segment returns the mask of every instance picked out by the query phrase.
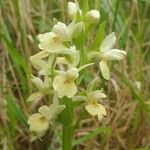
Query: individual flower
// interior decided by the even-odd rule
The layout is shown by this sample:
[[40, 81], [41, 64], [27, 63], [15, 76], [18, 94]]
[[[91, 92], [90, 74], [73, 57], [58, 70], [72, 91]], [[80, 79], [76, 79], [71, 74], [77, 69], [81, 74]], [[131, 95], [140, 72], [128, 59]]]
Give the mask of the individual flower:
[[110, 73], [109, 68], [107, 63], [109, 63], [106, 61], [111, 60], [119, 60], [123, 59], [126, 54], [126, 51], [117, 49], [113, 49], [112, 47], [114, 46], [116, 39], [115, 33], [114, 32], [110, 34], [105, 38], [100, 46], [100, 56], [101, 60], [100, 63], [99, 63], [103, 78], [104, 77], [107, 81], [110, 77]]
[[78, 69], [74, 67], [69, 69], [65, 72], [64, 71], [59, 74], [60, 75], [55, 76], [53, 83], [53, 87], [55, 91], [57, 91], [59, 97], [67, 96], [68, 98], [72, 98], [77, 92], [77, 88], [75, 84], [75, 80], [77, 79], [79, 75], [78, 70]]
[[74, 20], [78, 11], [79, 11], [80, 14], [82, 14], [82, 10], [79, 9], [79, 5], [78, 7], [77, 4], [73, 2], [68, 2], [68, 14], [70, 19], [73, 20]]
[[35, 100], [37, 100], [43, 97], [44, 95], [52, 93], [51, 92], [51, 90], [50, 89], [52, 85], [52, 81], [50, 77], [46, 76], [45, 75], [44, 82], [39, 78], [37, 77], [32, 76], [31, 80], [35, 86], [36, 86], [39, 91], [32, 94], [31, 94], [27, 100], [27, 102], [31, 102]]
[[48, 33], [41, 34], [40, 33], [37, 37], [40, 42], [38, 46], [41, 50], [44, 50], [52, 53], [54, 52], [58, 52], [66, 47], [63, 45], [63, 42], [60, 36], [53, 32], [46, 32]]
[[56, 118], [58, 114], [62, 112], [65, 107], [64, 105], [54, 104], [56, 103], [52, 104], [49, 107], [45, 105], [41, 106], [38, 110], [38, 113], [33, 114], [29, 116], [28, 121], [29, 126], [30, 124], [30, 130], [39, 134], [41, 134], [45, 132], [49, 127], [50, 122], [51, 120]]
[[70, 41], [73, 39], [71, 38], [76, 38], [81, 32], [84, 28], [84, 23], [82, 22], [75, 23], [75, 22], [70, 23], [67, 27], [64, 23], [60, 22], [56, 22], [58, 23], [54, 25], [52, 29], [52, 32], [48, 32], [43, 34], [39, 34], [37, 37], [40, 42], [39, 45], [38, 45], [41, 50], [44, 50], [51, 53], [58, 53], [63, 52], [64, 49], [68, 49], [63, 45], [65, 41]]
[[104, 106], [99, 103], [99, 102], [102, 98], [106, 98], [106, 95], [101, 92], [100, 90], [96, 90], [98, 91], [94, 91], [89, 94], [88, 95], [85, 100], [87, 104], [86, 104], [85, 108], [88, 112], [89, 113], [93, 116], [98, 116], [98, 120], [101, 121], [102, 118], [104, 118], [102, 117], [106, 115], [106, 111]]
[[52, 31], [53, 32], [59, 37], [60, 41], [64, 42], [66, 41], [70, 41], [73, 39], [71, 38], [76, 38], [81, 32], [84, 28], [84, 23], [82, 22], [77, 22], [79, 23], [71, 22], [67, 27], [64, 23], [60, 22], [57, 22], [57, 24], [53, 26]]
[[100, 14], [98, 10], [90, 10], [89, 13], [88, 11], [86, 16], [88, 21], [93, 24], [93, 23], [97, 23], [98, 22], [100, 18]]
[[49, 120], [43, 116], [43, 115], [39, 113], [35, 113], [35, 114], [30, 115], [28, 121], [29, 126], [30, 124], [30, 130], [35, 132], [41, 134], [47, 130], [49, 126]]

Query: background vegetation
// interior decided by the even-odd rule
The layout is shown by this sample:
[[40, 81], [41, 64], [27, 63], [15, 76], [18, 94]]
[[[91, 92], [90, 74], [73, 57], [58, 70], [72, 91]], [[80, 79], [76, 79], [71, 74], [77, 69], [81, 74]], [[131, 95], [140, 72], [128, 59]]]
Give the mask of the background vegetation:
[[[108, 97], [106, 101], [108, 114], [101, 124], [95, 119], [84, 113], [80, 113], [80, 109], [75, 111], [75, 118], [77, 122], [74, 134], [74, 140], [73, 145], [75, 150], [123, 150], [146, 150], [150, 149], [150, 0], [88, 0], [89, 2], [90, 9], [99, 9], [101, 13], [101, 23], [105, 20], [107, 25], [106, 30], [106, 34], [115, 31], [117, 35], [117, 47], [121, 48], [126, 50], [128, 54], [124, 60], [118, 63], [114, 62], [111, 64], [112, 76], [111, 80], [104, 84]], [[60, 147], [60, 133], [56, 131], [54, 127], [51, 127], [50, 131], [41, 139], [43, 140], [38, 139], [32, 142], [30, 133], [26, 121], [27, 117], [39, 104], [34, 103], [30, 108], [26, 101], [26, 100], [30, 94], [34, 92], [34, 88], [30, 81], [30, 73], [37, 74], [29, 62], [28, 57], [38, 52], [36, 36], [40, 33], [50, 31], [53, 24], [53, 19], [54, 17], [63, 22], [68, 22], [69, 20], [67, 16], [67, 0], [0, 0], [0, 92], [0, 149], [7, 150], [54, 150]], [[84, 7], [85, 0], [79, 0], [81, 8]], [[90, 35], [95, 34], [96, 30]], [[44, 100], [45, 104], [47, 102], [45, 98]], [[80, 114], [81, 118], [77, 118]]]

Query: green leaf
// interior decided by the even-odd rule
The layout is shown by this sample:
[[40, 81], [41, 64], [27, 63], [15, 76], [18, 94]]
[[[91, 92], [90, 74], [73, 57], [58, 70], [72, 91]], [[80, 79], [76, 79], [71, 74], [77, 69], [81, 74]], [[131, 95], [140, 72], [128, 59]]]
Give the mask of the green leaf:
[[12, 43], [5, 37], [5, 35], [0, 34], [0, 36], [3, 40], [3, 44], [5, 45], [7, 49], [11, 59], [17, 72], [18, 77], [20, 78], [21, 86], [23, 90], [24, 96], [27, 97], [28, 97], [29, 89], [28, 84], [27, 77], [30, 73], [27, 65], [22, 57], [19, 53], [17, 49], [13, 47]]
[[0, 36], [2, 43], [7, 50], [12, 61], [14, 67], [17, 72], [17, 74], [20, 80], [21, 86], [23, 90], [24, 95], [27, 99], [29, 90], [27, 78], [30, 73], [26, 62], [25, 62], [23, 57], [20, 55], [19, 50], [15, 48], [11, 39], [9, 31], [9, 28], [7, 28], [6, 24], [3, 19], [4, 18], [1, 18], [0, 23]]
[[98, 48], [102, 42], [104, 38], [105, 30], [106, 22], [105, 21], [103, 22], [99, 25], [99, 28], [96, 35], [91, 48], [94, 49]]
[[123, 76], [122, 75], [119, 71], [115, 70], [118, 75], [118, 76], [122, 77], [122, 82], [127, 86], [128, 86], [129, 89], [132, 97], [133, 99], [134, 100], [135, 100], [141, 109], [143, 109], [148, 118], [150, 119], [150, 107], [146, 104], [142, 94], [138, 94], [137, 92], [132, 85], [130, 81]]
[[102, 133], [105, 134], [111, 133], [110, 132], [110, 128], [106, 127], [100, 127], [102, 128], [97, 128], [96, 130], [89, 133], [88, 134], [81, 137], [76, 140], [74, 140], [72, 146], [75, 146], [81, 144], [86, 141], [89, 140]]
[[6, 106], [7, 110], [7, 111], [11, 120], [13, 119], [14, 121], [13, 121], [15, 125], [15, 117], [19, 122], [20, 122], [23, 127], [28, 127], [27, 120], [27, 119], [24, 115], [22, 111], [20, 109], [15, 102], [15, 100], [12, 95], [6, 95], [5, 100], [6, 98], [7, 104]]
[[88, 0], [85, 0], [81, 1], [82, 5], [81, 3], [81, 7], [82, 11], [84, 17], [89, 10], [89, 5]]
[[149, 3], [150, 3], [150, 0], [141, 0], [139, 1], [143, 1]]

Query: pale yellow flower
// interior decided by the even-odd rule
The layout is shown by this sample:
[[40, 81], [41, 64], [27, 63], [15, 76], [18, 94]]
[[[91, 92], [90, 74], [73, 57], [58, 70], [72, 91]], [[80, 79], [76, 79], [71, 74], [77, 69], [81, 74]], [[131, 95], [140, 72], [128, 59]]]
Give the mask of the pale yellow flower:
[[55, 77], [53, 82], [53, 86], [54, 90], [58, 91], [57, 92], [59, 97], [68, 96], [66, 97], [72, 98], [77, 92], [77, 88], [75, 84], [75, 80], [78, 78], [79, 74], [77, 68], [71, 68], [69, 69], [65, 72], [63, 72], [60, 74], [56, 76]]
[[[38, 133], [42, 133], [46, 131], [48, 129], [49, 125], [49, 117], [48, 119], [46, 115], [45, 117], [45, 113], [47, 113], [49, 109], [48, 106], [43, 106], [38, 109], [39, 113], [37, 113], [30, 115], [28, 119], [28, 123], [30, 126], [30, 130]], [[44, 108], [44, 111], [43, 109], [41, 113], [40, 110]]]
[[109, 68], [107, 62], [109, 60], [119, 60], [123, 59], [126, 54], [126, 51], [117, 49], [112, 49], [113, 45], [114, 46], [116, 39], [115, 33], [112, 33], [108, 35], [103, 41], [100, 47], [100, 55], [101, 59], [100, 63], [99, 63], [103, 78], [104, 77], [107, 81], [110, 77], [110, 73]]
[[104, 94], [99, 90], [95, 91], [94, 91], [89, 94], [88, 95], [86, 99], [85, 100], [87, 104], [85, 107], [85, 108], [88, 112], [89, 113], [93, 116], [98, 116], [98, 119], [100, 122], [103, 117], [104, 116], [106, 115], [106, 111], [104, 106], [99, 103], [99, 102], [102, 98], [106, 98], [106, 95]]
[[35, 113], [35, 114], [30, 115], [28, 121], [29, 126], [30, 124], [30, 130], [36, 132], [41, 133], [47, 130], [49, 126], [49, 120], [46, 119], [43, 115], [39, 113]]
[[55, 104], [51, 104], [49, 107], [45, 105], [41, 106], [38, 110], [38, 113], [33, 114], [29, 116], [28, 121], [29, 126], [30, 124], [30, 130], [35, 132], [39, 134], [41, 134], [45, 132], [49, 127], [50, 122], [51, 120], [56, 118], [58, 114], [62, 112], [65, 107], [64, 105]]
[[63, 46], [63, 42], [60, 36], [53, 32], [46, 32], [48, 33], [41, 34], [40, 33], [37, 37], [40, 42], [40, 44], [38, 45], [41, 50], [50, 51], [48, 52], [54, 53], [58, 52], [65, 48], [65, 46]]
[[63, 43], [67, 41], [71, 41], [73, 37], [74, 38], [76, 37], [80, 34], [84, 27], [84, 23], [82, 22], [75, 23], [75, 22], [70, 23], [67, 27], [64, 23], [60, 22], [56, 22], [58, 23], [54, 25], [52, 29], [52, 32], [48, 32], [43, 34], [39, 34], [37, 37], [40, 42], [38, 46], [39, 46], [40, 49], [43, 50], [47, 51], [51, 53], [60, 53], [66, 50], [68, 48], [63, 45]]

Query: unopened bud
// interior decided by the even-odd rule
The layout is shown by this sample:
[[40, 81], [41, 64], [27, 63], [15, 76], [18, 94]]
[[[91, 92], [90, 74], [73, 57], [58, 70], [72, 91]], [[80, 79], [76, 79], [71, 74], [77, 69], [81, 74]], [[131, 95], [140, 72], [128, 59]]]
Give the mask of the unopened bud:
[[87, 20], [92, 23], [97, 23], [98, 22], [100, 18], [100, 14], [98, 10], [92, 10], [88, 12], [87, 13]]
[[76, 4], [72, 2], [68, 2], [68, 13], [71, 20], [73, 20], [75, 17], [78, 9], [77, 8]]

